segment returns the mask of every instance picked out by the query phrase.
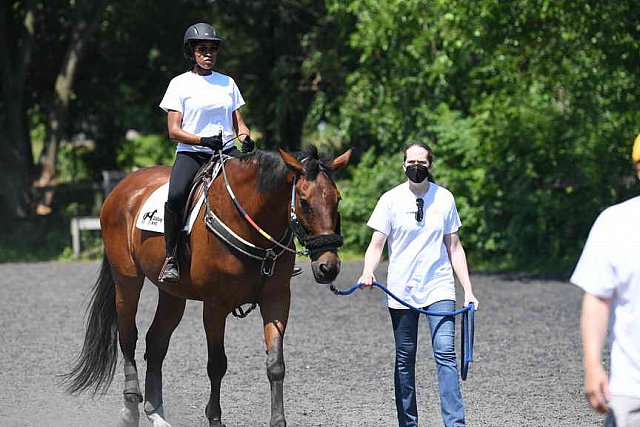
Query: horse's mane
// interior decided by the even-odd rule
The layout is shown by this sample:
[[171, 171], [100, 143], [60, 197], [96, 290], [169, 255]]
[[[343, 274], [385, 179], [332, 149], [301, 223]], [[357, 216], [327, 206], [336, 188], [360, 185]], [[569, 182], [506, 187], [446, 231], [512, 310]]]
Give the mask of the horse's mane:
[[[276, 190], [285, 184], [285, 178], [289, 170], [288, 168], [278, 153], [268, 151], [256, 150], [254, 152], [242, 155], [239, 159], [244, 162], [256, 160], [259, 166], [258, 181], [258, 191], [262, 193]], [[331, 178], [333, 174], [332, 167], [332, 156], [325, 153], [319, 153], [318, 148], [312, 145], [303, 151], [291, 153], [296, 159], [303, 162], [305, 173], [305, 179], [312, 181], [316, 178], [321, 171], [326, 172]]]

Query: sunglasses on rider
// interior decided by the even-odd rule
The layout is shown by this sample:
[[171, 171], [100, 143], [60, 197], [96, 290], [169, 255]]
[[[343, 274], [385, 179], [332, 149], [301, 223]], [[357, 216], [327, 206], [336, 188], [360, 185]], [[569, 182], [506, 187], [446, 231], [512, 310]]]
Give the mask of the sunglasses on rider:
[[209, 46], [203, 45], [199, 45], [194, 48], [194, 52], [195, 51], [201, 54], [214, 53], [218, 51], [218, 47], [217, 45]]
[[415, 214], [415, 218], [417, 222], [421, 222], [423, 220], [424, 214], [424, 201], [422, 198], [418, 198], [417, 200], [416, 198], [416, 203], [417, 209]]

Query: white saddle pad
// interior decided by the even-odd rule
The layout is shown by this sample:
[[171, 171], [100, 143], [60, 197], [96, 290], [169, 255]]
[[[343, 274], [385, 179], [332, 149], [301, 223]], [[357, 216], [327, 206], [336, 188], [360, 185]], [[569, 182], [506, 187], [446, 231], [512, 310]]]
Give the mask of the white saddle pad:
[[[144, 203], [138, 214], [136, 222], [136, 227], [143, 230], [160, 233], [164, 234], [164, 205], [168, 197], [168, 193], [169, 183], [166, 183], [155, 190], [151, 195]], [[204, 192], [198, 200], [190, 214], [187, 222], [183, 230], [190, 233], [204, 199]]]

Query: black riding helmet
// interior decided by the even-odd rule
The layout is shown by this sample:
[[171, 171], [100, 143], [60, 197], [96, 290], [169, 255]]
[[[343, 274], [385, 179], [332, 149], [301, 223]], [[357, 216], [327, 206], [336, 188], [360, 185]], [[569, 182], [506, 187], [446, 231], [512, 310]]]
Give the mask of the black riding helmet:
[[216, 31], [211, 25], [204, 23], [198, 23], [188, 27], [184, 34], [183, 43], [185, 59], [190, 62], [191, 65], [195, 64], [195, 58], [193, 50], [193, 42], [198, 41], [212, 41], [220, 43], [222, 40]]

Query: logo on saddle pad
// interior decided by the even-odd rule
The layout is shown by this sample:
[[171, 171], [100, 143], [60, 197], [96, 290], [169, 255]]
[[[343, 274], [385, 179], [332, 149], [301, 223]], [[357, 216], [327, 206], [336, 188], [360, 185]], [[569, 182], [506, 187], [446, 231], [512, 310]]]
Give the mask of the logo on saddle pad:
[[158, 226], [162, 223], [163, 219], [162, 217], [156, 215], [159, 209], [155, 209], [155, 210], [147, 212], [144, 213], [141, 220], [141, 223], [145, 224], [152, 226]]
[[[138, 213], [136, 221], [136, 227], [142, 230], [160, 233], [164, 233], [164, 205], [168, 197], [168, 182], [154, 190], [143, 204]], [[202, 195], [191, 212], [185, 225], [185, 231], [190, 232], [204, 198]]]

